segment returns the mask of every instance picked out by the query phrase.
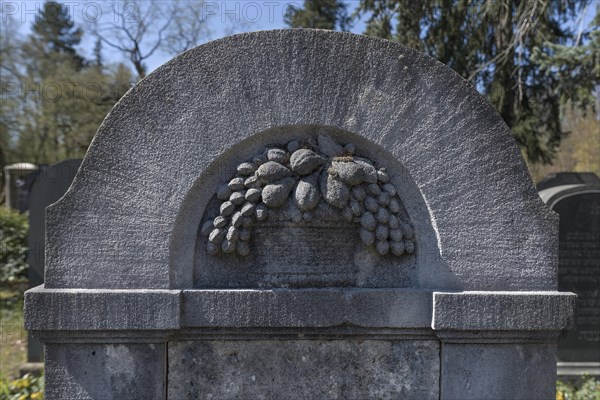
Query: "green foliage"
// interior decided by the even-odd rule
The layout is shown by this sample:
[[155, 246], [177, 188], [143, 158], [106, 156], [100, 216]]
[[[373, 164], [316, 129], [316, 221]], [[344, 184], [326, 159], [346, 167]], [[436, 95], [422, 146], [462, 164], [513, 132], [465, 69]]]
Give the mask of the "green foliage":
[[581, 380], [580, 384], [576, 385], [571, 384], [560, 381], [557, 381], [556, 400], [600, 400], [600, 382], [592, 377], [588, 376], [584, 376]]
[[349, 27], [350, 21], [345, 4], [340, 0], [305, 0], [303, 9], [293, 5], [289, 5], [285, 14], [284, 20], [287, 25], [293, 28], [306, 28], [327, 29], [331, 30], [336, 29], [345, 30]]
[[21, 214], [6, 207], [0, 207], [0, 282], [11, 282], [25, 280], [27, 279], [27, 262], [26, 262], [28, 247], [27, 248], [28, 214]]
[[[0, 344], [0, 381], [7, 382], [20, 376], [20, 369], [27, 360], [27, 347], [26, 343], [27, 335], [23, 328], [23, 317], [24, 291], [27, 285], [25, 283], [18, 285], [4, 285], [0, 284], [0, 314], [2, 341]], [[1, 394], [0, 399], [4, 399]]]
[[20, 162], [45, 163], [50, 164], [69, 158], [82, 158], [93, 136], [109, 110], [130, 87], [133, 80], [130, 70], [121, 65], [103, 66], [100, 45], [95, 48], [95, 61], [87, 62], [74, 50], [83, 33], [74, 26], [68, 15], [68, 8], [57, 3], [47, 2], [39, 14], [29, 38], [23, 41], [18, 40], [18, 27], [5, 15], [7, 35], [1, 37], [0, 59], [3, 75], [1, 91], [2, 96], [0, 120], [0, 142], [5, 163]]
[[43, 392], [44, 384], [44, 376], [37, 377], [30, 374], [26, 374], [21, 378], [9, 381], [0, 380], [0, 398], [8, 400], [40, 400], [44, 398]]
[[542, 47], [533, 47], [532, 61], [536, 63], [544, 74], [557, 77], [555, 89], [560, 96], [563, 103], [571, 102], [575, 106], [584, 111], [594, 106], [596, 99], [594, 95], [595, 87], [600, 84], [600, 2], [596, 7], [596, 13], [588, 32], [582, 32], [576, 40], [578, 45], [568, 46], [545, 41]]
[[[512, 130], [513, 135], [530, 161], [547, 163], [551, 161], [561, 140], [567, 133], [560, 128], [560, 107], [575, 94], [575, 90], [561, 91], [566, 95], [561, 98], [557, 91], [564, 76], [569, 76], [569, 87], [578, 89], [577, 98], [591, 97], [594, 84], [590, 77], [574, 73], [578, 59], [570, 60], [570, 67], [560, 67], [566, 72], [562, 75], [555, 74], [553, 68], [541, 67], [531, 54], [560, 54], [556, 46], [564, 50], [588, 53], [568, 45], [573, 38], [572, 32], [563, 29], [565, 22], [584, 8], [585, 2], [570, 0], [549, 0], [545, 2], [535, 2], [515, 0], [477, 1], [465, 0], [427, 0], [416, 2], [409, 2], [401, 0], [361, 0], [356, 15], [368, 15], [367, 34], [397, 41], [431, 55], [446, 64], [483, 91]], [[554, 62], [563, 62], [566, 58], [554, 58]]]
[[33, 25], [33, 32], [32, 41], [36, 45], [42, 46], [46, 54], [58, 54], [65, 55], [64, 59], [70, 59], [76, 68], [80, 69], [84, 63], [84, 59], [75, 51], [75, 46], [79, 44], [82, 36], [82, 32], [79, 28], [75, 28], [74, 23], [70, 17], [68, 8], [57, 2], [51, 1], [47, 1], [41, 10]]

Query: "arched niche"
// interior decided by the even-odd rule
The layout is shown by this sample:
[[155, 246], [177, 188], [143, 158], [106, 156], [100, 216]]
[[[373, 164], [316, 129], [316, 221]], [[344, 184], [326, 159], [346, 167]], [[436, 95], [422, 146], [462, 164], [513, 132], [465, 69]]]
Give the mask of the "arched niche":
[[[226, 288], [287, 287], [407, 287], [454, 288], [456, 284], [440, 256], [428, 209], [410, 173], [386, 150], [355, 134], [332, 127], [316, 125], [298, 125], [272, 128], [239, 143], [218, 157], [195, 183], [185, 199], [180, 220], [186, 227], [188, 243], [178, 247], [181, 251], [173, 271], [179, 287]], [[283, 179], [293, 181], [282, 205], [275, 207], [264, 206], [265, 199], [241, 200], [224, 217], [215, 219], [223, 224], [214, 226], [215, 217], [221, 217], [220, 207], [236, 194], [247, 194], [256, 187], [264, 187], [268, 182], [232, 190], [224, 187], [236, 177], [253, 182], [256, 172], [238, 173], [236, 169], [239, 165], [266, 163], [269, 149], [277, 149], [287, 160], [281, 163], [289, 167], [295, 151], [311, 148], [325, 160], [309, 172], [299, 175], [294, 173]], [[370, 161], [387, 175], [386, 179], [364, 181], [359, 179], [345, 185], [350, 190], [344, 206], [330, 206], [325, 199], [321, 180], [340, 162], [352, 162], [353, 157], [359, 162]], [[299, 181], [314, 182], [318, 200], [313, 206], [299, 207], [295, 194]], [[341, 158], [319, 152], [319, 138], [328, 137], [339, 146]], [[230, 230], [237, 233], [232, 245], [248, 245], [247, 254], [241, 254], [233, 248], [229, 254], [221, 249], [227, 240], [226, 235]], [[208, 251], [210, 233], [220, 229], [221, 236], [214, 255]], [[234, 217], [246, 207], [253, 210], [243, 220], [249, 225], [233, 224]], [[262, 206], [267, 213], [264, 220], [256, 220], [256, 211]], [[365, 226], [367, 214], [372, 214], [375, 228]], [[351, 155], [344, 150], [342, 144], [353, 147]], [[239, 239], [238, 231], [249, 236]], [[351, 218], [352, 206], [358, 206]], [[226, 188], [224, 197], [218, 190]], [[387, 244], [384, 248], [377, 248], [377, 244]], [[404, 237], [398, 238], [394, 234], [402, 233]], [[202, 235], [203, 226], [209, 229]], [[290, 144], [298, 148], [288, 150]], [[381, 193], [368, 192], [379, 189]], [[364, 234], [372, 236], [372, 242]]]
[[208, 192], [231, 174], [219, 175], [218, 160], [227, 160], [224, 170], [246, 158], [246, 153], [231, 150], [239, 146], [264, 145], [278, 140], [265, 140], [263, 133], [289, 126], [322, 126], [349, 133], [357, 143], [362, 138], [366, 148], [392, 160], [410, 175], [415, 204], [404, 205], [428, 210], [420, 212], [432, 252], [428, 266], [415, 282], [420, 286], [477, 290], [556, 290], [556, 253], [550, 233], [555, 231], [557, 220], [538, 197], [508, 127], [472, 85], [434, 59], [395, 43], [356, 35], [315, 30], [278, 30], [238, 35], [208, 43], [180, 55], [148, 76], [125, 95], [103, 122], [67, 195], [47, 211], [47, 241], [46, 288], [174, 288], [193, 287], [194, 252], [198, 228], [206, 205], [189, 201], [204, 181]]

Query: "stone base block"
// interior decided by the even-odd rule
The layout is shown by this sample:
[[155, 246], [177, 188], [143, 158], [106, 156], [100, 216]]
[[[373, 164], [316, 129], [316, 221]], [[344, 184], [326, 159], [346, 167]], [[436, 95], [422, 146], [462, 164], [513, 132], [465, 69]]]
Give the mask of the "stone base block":
[[441, 399], [475, 400], [494, 399], [532, 400], [539, 399], [555, 399], [556, 363], [555, 359], [556, 345], [548, 344], [456, 344], [442, 343], [441, 378]]
[[300, 340], [278, 341], [265, 340], [253, 341], [189, 341], [173, 342], [169, 344], [169, 372], [168, 399], [291, 399], [324, 399], [362, 400], [367, 399], [439, 399], [439, 342], [432, 340], [387, 341], [383, 340]]
[[110, 400], [137, 400], [161, 399], [165, 398], [165, 346], [161, 344], [45, 344], [45, 398], [52, 399], [87, 400], [95, 399]]

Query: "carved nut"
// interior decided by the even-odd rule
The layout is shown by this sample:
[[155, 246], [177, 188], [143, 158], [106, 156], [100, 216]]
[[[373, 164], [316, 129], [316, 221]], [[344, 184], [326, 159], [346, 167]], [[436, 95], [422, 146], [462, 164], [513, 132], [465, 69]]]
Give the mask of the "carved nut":
[[242, 216], [247, 217], [251, 216], [254, 214], [255, 208], [255, 204], [249, 203], [245, 203], [240, 212]]
[[241, 205], [244, 201], [244, 193], [241, 191], [237, 191], [233, 193], [232, 193], [229, 199], [229, 201], [235, 205]]
[[257, 203], [260, 200], [261, 196], [261, 190], [255, 188], [251, 188], [246, 192], [245, 197], [246, 201], [253, 203]]
[[231, 225], [237, 228], [238, 227], [240, 227], [242, 223], [242, 218], [243, 218], [240, 211], [238, 211], [234, 213], [231, 219]]
[[228, 225], [228, 221], [225, 217], [221, 216], [217, 216], [212, 223], [215, 228], [223, 228]]
[[307, 175], [311, 173], [320, 167], [324, 164], [324, 159], [311, 150], [307, 149], [299, 149], [293, 153], [290, 159], [290, 166], [294, 172], [300, 175]]
[[220, 215], [225, 217], [229, 216], [233, 213], [235, 209], [235, 205], [231, 202], [229, 201], [225, 201], [220, 207]]
[[228, 186], [230, 190], [235, 191], [244, 189], [244, 179], [240, 178], [234, 178], [229, 182]]
[[268, 161], [260, 166], [256, 172], [258, 178], [265, 183], [269, 183], [277, 181], [292, 175], [292, 171], [286, 167], [279, 163], [272, 161]]
[[231, 225], [228, 229], [226, 236], [226, 239], [232, 242], [236, 242], [239, 237], [239, 231], [236, 227], [232, 226]]
[[237, 167], [237, 171], [240, 175], [244, 176], [248, 176], [254, 173], [256, 169], [256, 166], [252, 163], [248, 162], [244, 162]]
[[219, 228], [217, 228], [212, 231], [209, 236], [208, 240], [210, 243], [219, 244], [223, 241], [226, 232], [225, 229]]
[[269, 161], [273, 161], [277, 162], [281, 164], [285, 164], [288, 161], [289, 157], [288, 152], [287, 154], [284, 150], [278, 149], [269, 149], [267, 153], [267, 158]]

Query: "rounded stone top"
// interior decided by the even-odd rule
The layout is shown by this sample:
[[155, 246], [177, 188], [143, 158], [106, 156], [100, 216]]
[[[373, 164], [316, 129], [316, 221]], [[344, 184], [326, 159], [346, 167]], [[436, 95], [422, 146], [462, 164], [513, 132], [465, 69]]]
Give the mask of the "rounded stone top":
[[[554, 290], [556, 285], [556, 219], [539, 198], [507, 125], [472, 85], [438, 61], [399, 44], [359, 35], [319, 30], [276, 30], [237, 35], [207, 43], [176, 57], [143, 79], [117, 103], [98, 130], [71, 188], [60, 201], [47, 209], [47, 262], [46, 288], [151, 288], [190, 287], [194, 247], [203, 210], [190, 192], [214, 192], [215, 187], [206, 187], [212, 174], [231, 175], [230, 167], [213, 164], [224, 153], [232, 154], [234, 168], [244, 161], [243, 150], [269, 141], [259, 134], [278, 127], [318, 125], [352, 133], [403, 165], [422, 198], [419, 208], [433, 228], [436, 252], [423, 259], [442, 263], [456, 290]], [[436, 276], [422, 277], [429, 287], [436, 287]], [[281, 132], [279, 140], [291, 140]]]

